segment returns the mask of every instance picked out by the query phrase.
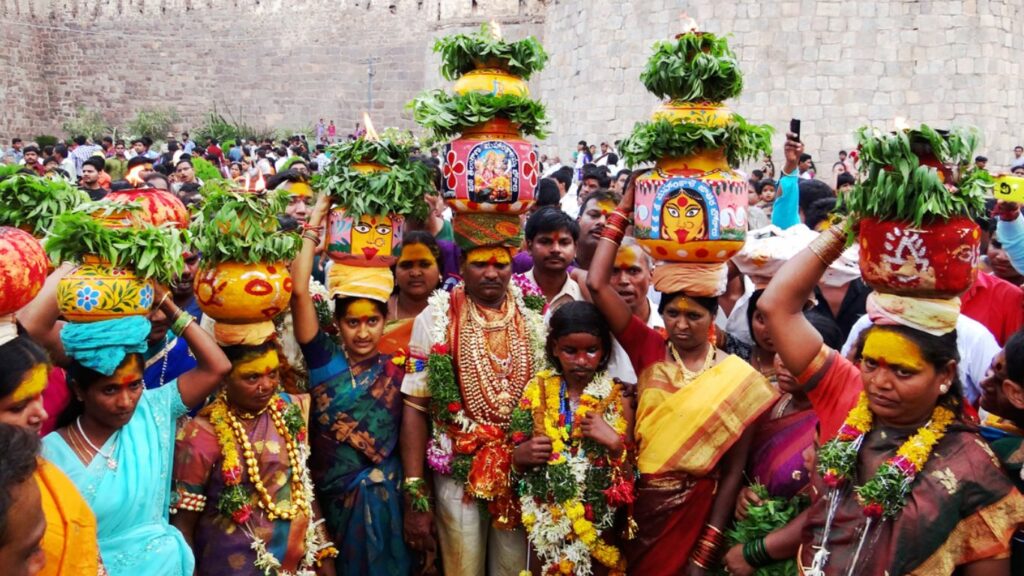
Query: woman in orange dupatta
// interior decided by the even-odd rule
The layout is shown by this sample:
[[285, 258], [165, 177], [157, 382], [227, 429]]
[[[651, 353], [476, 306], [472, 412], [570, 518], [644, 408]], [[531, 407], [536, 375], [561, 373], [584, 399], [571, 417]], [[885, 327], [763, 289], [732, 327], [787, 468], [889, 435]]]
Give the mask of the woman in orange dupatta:
[[[40, 575], [44, 576], [104, 574], [97, 541], [95, 516], [74, 485], [61, 470], [42, 457], [34, 475], [41, 494], [41, 501], [46, 521], [46, 528], [41, 545], [46, 561]], [[5, 367], [0, 373], [0, 422], [26, 428], [38, 434], [47, 416], [42, 397], [51, 367], [46, 352], [31, 340], [23, 336], [17, 336], [0, 346], [0, 365]]]
[[414, 321], [417, 315], [426, 308], [428, 298], [439, 285], [442, 274], [440, 263], [442, 261], [440, 248], [435, 238], [427, 232], [414, 231], [404, 236], [399, 258], [395, 267], [396, 290], [388, 303], [388, 318], [378, 349], [381, 353], [398, 357], [407, 356]]
[[715, 569], [724, 550], [724, 534], [739, 490], [750, 441], [749, 426], [776, 401], [777, 393], [756, 370], [739, 358], [716, 349], [711, 338], [718, 299], [710, 295], [693, 296], [677, 289], [663, 295], [659, 310], [665, 322], [667, 338], [638, 319], [609, 283], [614, 258], [633, 202], [634, 177], [616, 211], [608, 219], [589, 269], [587, 284], [595, 303], [606, 317], [614, 334], [629, 356], [639, 377], [635, 433], [638, 453], [637, 466], [640, 475], [634, 512], [637, 528], [636, 538], [624, 546], [630, 574], [703, 574]]

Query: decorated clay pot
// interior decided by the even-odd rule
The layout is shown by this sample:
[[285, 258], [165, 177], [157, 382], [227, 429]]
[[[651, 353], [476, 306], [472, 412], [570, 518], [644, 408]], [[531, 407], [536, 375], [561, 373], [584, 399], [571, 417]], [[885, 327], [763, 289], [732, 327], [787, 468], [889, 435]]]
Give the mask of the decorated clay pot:
[[506, 71], [498, 68], [483, 68], [468, 72], [460, 77], [456, 82], [453, 88], [454, 92], [460, 96], [470, 93], [481, 93], [497, 96], [507, 94], [528, 97], [529, 91], [526, 82], [521, 78], [510, 74]]
[[114, 268], [108, 263], [93, 256], [87, 256], [84, 263], [75, 268], [59, 281], [57, 288], [58, 307], [66, 320], [73, 322], [95, 322], [137, 315], [146, 315], [153, 304], [154, 292], [152, 283], [148, 280], [137, 277], [131, 268]]
[[386, 172], [390, 170], [387, 166], [374, 162], [360, 162], [351, 164], [350, 168], [357, 172], [364, 174], [382, 172]]
[[48, 260], [44, 250], [38, 240], [29, 233], [19, 229], [10, 227], [0, 227], [0, 316], [15, 312], [31, 301], [41, 289], [47, 276]]
[[655, 170], [638, 178], [633, 213], [634, 235], [641, 246], [655, 259], [671, 262], [710, 263], [725, 262], [743, 247], [746, 233], [747, 185], [744, 178], [729, 167], [722, 151], [707, 151], [687, 157], [663, 159], [657, 162]]
[[392, 265], [400, 250], [404, 227], [404, 219], [398, 215], [380, 216], [363, 215], [357, 221], [347, 215], [343, 207], [334, 207], [329, 214], [328, 221], [327, 249], [329, 257], [336, 261], [355, 265], [388, 267]]
[[443, 153], [444, 199], [456, 212], [501, 212], [518, 214], [526, 211], [533, 202], [535, 189], [540, 176], [537, 156], [531, 144], [520, 136], [516, 126], [506, 119], [495, 119], [464, 131], [461, 137], [445, 145]]
[[196, 277], [194, 287], [197, 301], [201, 310], [218, 322], [229, 324], [251, 324], [270, 320], [287, 309], [293, 287], [292, 279], [285, 263], [266, 264], [262, 263], [248, 264], [236, 262], [224, 262], [212, 267], [201, 267]]
[[952, 298], [966, 291], [975, 280], [979, 255], [980, 229], [969, 217], [959, 216], [946, 221], [934, 221], [918, 226], [902, 221], [881, 221], [875, 218], [866, 218], [860, 221], [859, 235], [860, 255], [859, 262], [863, 280], [870, 286], [880, 292], [925, 298]]
[[673, 123], [691, 123], [700, 124], [715, 128], [723, 127], [731, 121], [731, 111], [721, 103], [710, 103], [706, 102], [698, 103], [669, 101], [658, 106], [652, 115], [652, 120], [666, 119]]
[[[134, 189], [107, 193], [103, 200], [127, 204], [133, 202], [141, 204], [143, 208], [143, 220], [156, 226], [169, 222], [175, 223], [178, 228], [188, 228], [190, 221], [189, 212], [181, 201], [170, 192], [158, 189]], [[130, 226], [131, 222], [126, 215], [119, 215], [115, 214], [106, 219], [111, 226]]]

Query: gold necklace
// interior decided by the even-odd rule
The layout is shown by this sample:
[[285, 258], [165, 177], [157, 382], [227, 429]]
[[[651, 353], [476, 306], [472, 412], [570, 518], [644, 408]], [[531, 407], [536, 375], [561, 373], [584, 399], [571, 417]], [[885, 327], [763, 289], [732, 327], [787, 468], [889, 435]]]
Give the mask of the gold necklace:
[[297, 517], [306, 510], [308, 498], [302, 480], [301, 468], [302, 464], [294, 437], [290, 433], [276, 405], [277, 397], [271, 399], [266, 408], [277, 431], [285, 440], [291, 475], [290, 481], [292, 501], [288, 507], [275, 502], [264, 485], [254, 450], [247, 433], [231, 407], [224, 412], [237, 442], [242, 445], [242, 455], [247, 466], [251, 483], [258, 496], [257, 505], [266, 512], [268, 518], [272, 521], [277, 519], [290, 520]]
[[716, 355], [716, 348], [708, 342], [708, 351], [704, 362], [701, 368], [696, 371], [690, 371], [681, 357], [673, 344], [669, 343], [669, 349], [673, 358], [683, 373], [683, 380], [682, 385], [684, 386], [692, 382], [712, 366]]

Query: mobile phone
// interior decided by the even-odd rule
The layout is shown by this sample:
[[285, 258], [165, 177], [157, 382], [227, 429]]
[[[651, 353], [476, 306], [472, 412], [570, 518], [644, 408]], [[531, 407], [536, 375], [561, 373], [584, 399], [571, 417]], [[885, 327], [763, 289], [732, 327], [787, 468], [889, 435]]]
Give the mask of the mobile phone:
[[797, 143], [800, 141], [801, 121], [795, 118], [790, 119], [789, 132], [795, 134]]

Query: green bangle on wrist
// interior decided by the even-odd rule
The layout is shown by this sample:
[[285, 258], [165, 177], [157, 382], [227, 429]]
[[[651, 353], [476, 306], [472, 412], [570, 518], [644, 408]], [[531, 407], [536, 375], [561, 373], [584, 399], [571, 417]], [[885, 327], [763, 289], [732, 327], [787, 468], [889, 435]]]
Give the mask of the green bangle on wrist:
[[761, 537], [744, 543], [742, 550], [743, 558], [751, 567], [758, 568], [769, 564], [775, 561], [769, 555], [767, 551], [765, 538]]

